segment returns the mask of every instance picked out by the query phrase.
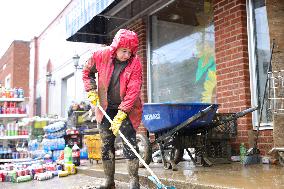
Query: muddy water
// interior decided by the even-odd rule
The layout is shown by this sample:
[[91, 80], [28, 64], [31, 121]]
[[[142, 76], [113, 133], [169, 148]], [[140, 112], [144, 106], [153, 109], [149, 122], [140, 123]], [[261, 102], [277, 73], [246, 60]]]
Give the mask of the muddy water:
[[[178, 166], [180, 171], [174, 172], [169, 170], [165, 170], [161, 169], [161, 164], [153, 165], [151, 166], [153, 170], [157, 174], [159, 178], [169, 180], [174, 180], [189, 183], [192, 185], [201, 186], [211, 186], [208, 188], [242, 188], [253, 189], [258, 188], [269, 189], [274, 188], [272, 189], [284, 188], [284, 168], [280, 166], [276, 165], [270, 165], [264, 164], [244, 166], [238, 163], [215, 165], [211, 167], [195, 167], [192, 163], [188, 162], [181, 162]], [[143, 174], [145, 170], [140, 169], [140, 173]]]
[[[185, 161], [178, 164], [178, 171], [166, 170], [163, 167], [162, 163], [151, 163], [150, 167], [153, 171], [163, 183], [169, 186], [176, 186], [177, 189], [188, 189], [192, 188], [197, 189], [216, 189], [233, 188], [256, 189], [284, 189], [284, 167], [277, 165], [260, 164], [256, 165], [250, 165], [246, 167], [237, 162], [229, 164], [224, 164], [214, 165], [211, 167], [198, 167], [192, 164], [192, 162]], [[121, 176], [123, 182], [127, 182], [129, 180], [125, 160], [116, 161], [116, 176]], [[98, 174], [103, 175], [101, 163], [84, 168], [98, 172]], [[140, 178], [145, 177], [146, 184], [152, 182], [146, 177], [150, 175], [146, 169], [140, 168], [139, 171]], [[145, 187], [151, 189], [157, 189], [150, 184], [152, 187]], [[90, 174], [95, 175], [95, 172]]]

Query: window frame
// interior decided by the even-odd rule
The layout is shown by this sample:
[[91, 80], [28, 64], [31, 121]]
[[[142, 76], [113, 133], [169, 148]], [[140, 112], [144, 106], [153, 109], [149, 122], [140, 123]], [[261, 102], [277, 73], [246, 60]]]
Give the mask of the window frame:
[[[257, 73], [256, 66], [257, 62], [256, 53], [256, 37], [254, 23], [253, 3], [252, 1], [254, 0], [247, 0], [247, 23], [248, 43], [249, 62], [250, 80], [251, 100], [251, 104], [254, 108], [258, 106], [258, 93], [257, 84], [258, 86], [257, 80], [258, 82], [256, 71]], [[260, 112], [255, 110], [252, 114], [252, 119], [253, 129], [257, 129], [259, 120]], [[273, 129], [273, 122], [268, 122], [270, 123], [260, 123], [260, 127], [259, 130]]]

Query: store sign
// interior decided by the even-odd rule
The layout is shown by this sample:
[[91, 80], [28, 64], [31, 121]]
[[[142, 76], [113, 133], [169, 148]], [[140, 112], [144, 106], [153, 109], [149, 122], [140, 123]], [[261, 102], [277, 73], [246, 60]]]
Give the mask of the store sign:
[[65, 18], [66, 22], [66, 37], [68, 38], [72, 36], [73, 35], [85, 25], [95, 16], [99, 14], [111, 4], [115, 0], [79, 0], [74, 2], [74, 6], [66, 16]]

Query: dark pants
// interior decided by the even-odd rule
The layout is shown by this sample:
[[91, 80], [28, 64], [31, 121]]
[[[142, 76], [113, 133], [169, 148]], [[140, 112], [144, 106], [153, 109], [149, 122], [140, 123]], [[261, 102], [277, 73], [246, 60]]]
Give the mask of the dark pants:
[[[115, 150], [114, 146], [115, 138], [115, 134], [114, 136], [111, 130], [109, 130], [109, 129], [111, 125], [108, 120], [104, 117], [100, 125], [99, 126], [100, 134], [102, 141], [102, 149], [101, 147], [102, 155], [102, 160], [110, 160], [115, 158]], [[136, 138], [136, 132], [128, 117], [122, 122], [122, 124], [120, 128], [121, 133], [123, 133], [126, 138], [134, 148], [139, 154], [138, 150]], [[123, 153], [126, 159], [133, 159], [137, 158], [128, 145], [122, 140], [123, 142]], [[115, 116], [117, 114], [118, 110], [111, 109], [107, 109], [107, 113], [112, 120]]]

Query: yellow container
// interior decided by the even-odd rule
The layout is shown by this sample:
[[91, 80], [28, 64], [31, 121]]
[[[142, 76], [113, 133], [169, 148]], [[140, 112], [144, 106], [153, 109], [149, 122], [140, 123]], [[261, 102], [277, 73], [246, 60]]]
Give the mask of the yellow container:
[[86, 144], [88, 152], [88, 157], [89, 159], [93, 159], [99, 161], [97, 160], [101, 160], [101, 141], [100, 134], [96, 134], [94, 135], [85, 135], [84, 137]]
[[69, 175], [68, 172], [69, 171], [59, 171], [58, 173], [58, 177], [64, 177]]
[[68, 174], [76, 174], [76, 169], [74, 164], [64, 164], [65, 170], [66, 172], [67, 170]]

